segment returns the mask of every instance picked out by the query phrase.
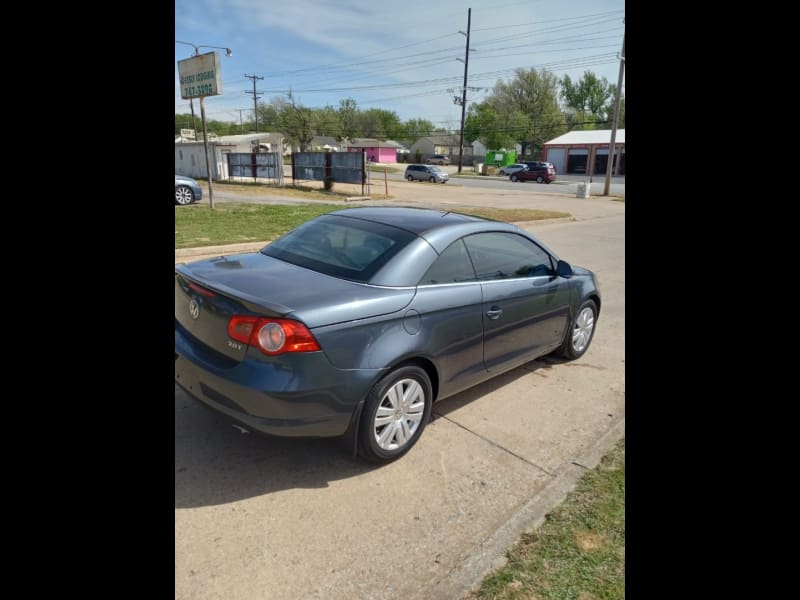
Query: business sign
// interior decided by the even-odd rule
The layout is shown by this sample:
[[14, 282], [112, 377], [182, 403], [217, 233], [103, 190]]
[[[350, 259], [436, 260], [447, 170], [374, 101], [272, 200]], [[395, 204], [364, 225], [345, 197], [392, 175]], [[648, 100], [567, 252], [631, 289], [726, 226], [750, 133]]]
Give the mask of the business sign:
[[215, 51], [178, 61], [178, 67], [182, 100], [222, 94], [222, 79], [219, 53]]

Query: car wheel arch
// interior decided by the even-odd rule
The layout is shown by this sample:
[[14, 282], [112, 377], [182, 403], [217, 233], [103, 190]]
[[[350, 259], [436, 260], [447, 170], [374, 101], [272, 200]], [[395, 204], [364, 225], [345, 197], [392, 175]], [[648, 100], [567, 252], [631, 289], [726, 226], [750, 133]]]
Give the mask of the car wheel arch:
[[421, 368], [427, 375], [431, 385], [432, 396], [431, 404], [435, 403], [438, 397], [439, 387], [439, 376], [438, 371], [433, 361], [428, 358], [419, 356], [403, 358], [381, 370], [380, 374], [371, 382], [365, 395], [354, 406], [349, 425], [342, 438], [348, 451], [352, 457], [356, 457], [358, 453], [358, 442], [360, 423], [367, 399], [373, 388], [383, 379], [390, 376], [399, 369], [409, 366], [415, 366]]
[[439, 385], [439, 378], [438, 371], [433, 361], [426, 357], [420, 356], [409, 357], [404, 358], [393, 364], [388, 367], [375, 382], [376, 383], [389, 374], [403, 367], [410, 366], [416, 366], [424, 370], [428, 376], [431, 384], [432, 394], [432, 402], [436, 401], [438, 397]]

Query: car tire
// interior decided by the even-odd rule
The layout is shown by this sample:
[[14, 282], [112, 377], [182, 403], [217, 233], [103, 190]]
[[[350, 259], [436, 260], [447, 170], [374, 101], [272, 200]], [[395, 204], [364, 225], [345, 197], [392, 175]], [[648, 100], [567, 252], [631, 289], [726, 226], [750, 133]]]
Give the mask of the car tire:
[[430, 415], [433, 395], [431, 383], [427, 374], [422, 368], [415, 366], [405, 366], [397, 369], [376, 383], [367, 397], [360, 422], [358, 450], [360, 456], [371, 463], [384, 464], [400, 458], [412, 448], [422, 434]]
[[555, 354], [571, 360], [577, 359], [587, 351], [592, 340], [598, 313], [596, 303], [592, 300], [587, 300], [578, 308], [569, 328], [565, 334], [565, 338], [561, 346], [556, 350]]
[[432, 176], [429, 179], [430, 182], [432, 183], [436, 183], [436, 178]]
[[519, 179], [516, 174], [512, 174], [514, 175], [511, 175], [510, 179], [512, 182], [516, 182], [520, 180]]
[[183, 206], [190, 204], [194, 201], [194, 195], [191, 189], [188, 186], [180, 185], [175, 188], [175, 204]]
[[544, 180], [542, 176], [538, 176], [537, 175], [536, 182], [540, 184], [544, 182]]
[[412, 175], [409, 175], [408, 174], [407, 179], [409, 182], [413, 182], [414, 178]]

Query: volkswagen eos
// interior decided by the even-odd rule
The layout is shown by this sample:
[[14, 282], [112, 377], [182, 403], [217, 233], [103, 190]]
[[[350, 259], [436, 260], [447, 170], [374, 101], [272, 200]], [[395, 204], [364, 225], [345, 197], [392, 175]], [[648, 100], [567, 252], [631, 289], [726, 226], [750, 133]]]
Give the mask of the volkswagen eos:
[[420, 437], [430, 416], [432, 403], [551, 352], [573, 360], [588, 351], [602, 302], [594, 273], [564, 261], [531, 234], [514, 225], [451, 212], [416, 208], [364, 207], [336, 211], [310, 220], [255, 253], [225, 256], [175, 266], [175, 381], [190, 395], [251, 430], [278, 436], [311, 437], [346, 436], [361, 457], [380, 464], [395, 460], [411, 449]]

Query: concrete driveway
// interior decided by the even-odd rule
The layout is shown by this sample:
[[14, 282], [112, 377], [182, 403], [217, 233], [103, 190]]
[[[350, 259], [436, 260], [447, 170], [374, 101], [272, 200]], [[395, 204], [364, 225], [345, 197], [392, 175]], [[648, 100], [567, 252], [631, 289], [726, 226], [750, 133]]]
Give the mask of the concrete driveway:
[[[378, 469], [350, 458], [337, 442], [328, 440], [283, 440], [242, 433], [222, 417], [204, 408], [175, 388], [175, 597], [182, 598], [458, 598], [481, 579], [486, 570], [499, 562], [508, 545], [550, 511], [584, 470], [593, 466], [623, 433], [625, 411], [624, 354], [625, 228], [624, 203], [594, 197], [582, 201], [579, 220], [522, 224], [570, 262], [593, 269], [598, 275], [604, 300], [591, 349], [579, 360], [566, 363], [548, 356], [434, 405], [434, 417], [416, 447], [401, 460]], [[557, 201], [543, 196], [528, 200], [528, 206], [544, 208]], [[439, 196], [429, 204], [457, 200]]]

